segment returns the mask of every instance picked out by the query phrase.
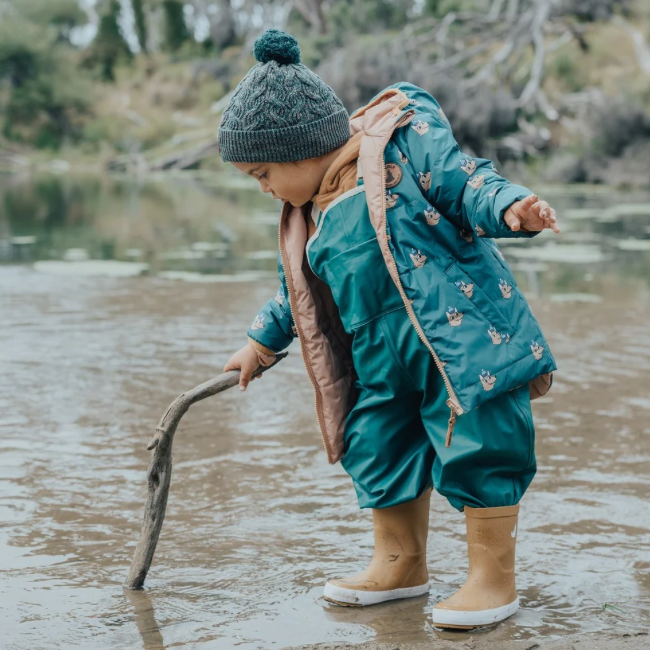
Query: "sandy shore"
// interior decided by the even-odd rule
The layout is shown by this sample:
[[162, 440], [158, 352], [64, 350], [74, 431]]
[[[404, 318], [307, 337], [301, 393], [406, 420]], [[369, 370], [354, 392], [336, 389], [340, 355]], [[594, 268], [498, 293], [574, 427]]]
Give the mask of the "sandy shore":
[[368, 642], [361, 644], [331, 643], [310, 645], [288, 648], [284, 650], [646, 650], [650, 649], [650, 630], [641, 632], [637, 631], [626, 633], [604, 633], [577, 635], [568, 635], [560, 639], [546, 640], [542, 638], [511, 641], [490, 641], [460, 633], [454, 641], [439, 639], [434, 641], [413, 643], [405, 642], [382, 643]]

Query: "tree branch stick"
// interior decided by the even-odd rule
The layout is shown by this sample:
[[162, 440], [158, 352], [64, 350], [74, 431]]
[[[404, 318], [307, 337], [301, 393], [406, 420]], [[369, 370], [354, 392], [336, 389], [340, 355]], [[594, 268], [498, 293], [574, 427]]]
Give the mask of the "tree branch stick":
[[[239, 384], [240, 371], [234, 370], [220, 375], [182, 394], [174, 400], [167, 410], [156, 428], [154, 436], [147, 448], [153, 452], [148, 471], [148, 496], [144, 510], [143, 525], [125, 585], [128, 589], [142, 589], [154, 555], [165, 514], [171, 477], [172, 463], [171, 454], [174, 435], [180, 421], [191, 405], [206, 398]], [[276, 354], [274, 363], [266, 367], [260, 366], [251, 376], [256, 377], [275, 365], [287, 355], [287, 353]]]

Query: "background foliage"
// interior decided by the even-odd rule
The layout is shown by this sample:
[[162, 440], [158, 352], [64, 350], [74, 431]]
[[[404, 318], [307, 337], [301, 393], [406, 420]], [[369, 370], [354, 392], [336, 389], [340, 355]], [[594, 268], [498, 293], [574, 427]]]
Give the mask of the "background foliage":
[[441, 102], [462, 145], [472, 153], [493, 157], [503, 163], [521, 165], [552, 180], [645, 184], [650, 173], [650, 6], [641, 0], [191, 0], [0, 0], [0, 158], [42, 150], [44, 155], [92, 157], [113, 165], [152, 167], [214, 165], [214, 131], [229, 94], [253, 63], [251, 42], [267, 27], [287, 28], [299, 38], [305, 63], [317, 71], [335, 90], [351, 112], [388, 84], [405, 79], [426, 88]]

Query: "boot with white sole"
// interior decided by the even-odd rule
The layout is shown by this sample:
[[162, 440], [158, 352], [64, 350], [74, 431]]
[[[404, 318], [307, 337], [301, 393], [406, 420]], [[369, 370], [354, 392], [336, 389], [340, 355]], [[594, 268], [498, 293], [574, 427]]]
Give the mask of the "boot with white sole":
[[429, 592], [429, 582], [426, 561], [426, 546], [428, 530], [431, 490], [429, 489], [417, 499], [400, 505], [379, 509], [373, 509], [373, 520], [375, 544], [373, 557], [368, 567], [360, 573], [350, 577], [329, 580], [325, 585], [324, 594], [325, 600], [343, 606], [367, 606], [391, 600], [419, 596]]
[[467, 629], [493, 625], [513, 615], [520, 607], [515, 585], [515, 552], [519, 505], [506, 507], [486, 508], [464, 507], [466, 519], [469, 566], [469, 575], [464, 585], [449, 598], [436, 604], [432, 612], [433, 623], [436, 627]]

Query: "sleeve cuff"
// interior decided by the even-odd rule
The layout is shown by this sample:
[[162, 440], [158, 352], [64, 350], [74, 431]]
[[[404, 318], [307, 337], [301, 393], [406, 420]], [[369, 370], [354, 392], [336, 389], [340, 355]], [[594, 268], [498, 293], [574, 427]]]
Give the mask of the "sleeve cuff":
[[275, 352], [256, 341], [250, 337], [247, 338], [249, 343], [257, 353], [258, 358], [260, 365], [267, 366], [271, 364], [275, 359]]
[[504, 222], [504, 215], [508, 208], [514, 203], [534, 193], [526, 187], [512, 184], [509, 184], [504, 187], [496, 194], [494, 202], [494, 217], [496, 221], [498, 229], [503, 233], [503, 236], [518, 237], [532, 237], [538, 234], [537, 232], [519, 231], [512, 231], [508, 225]]

